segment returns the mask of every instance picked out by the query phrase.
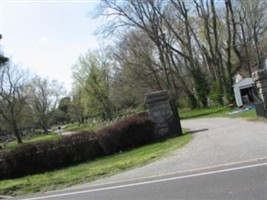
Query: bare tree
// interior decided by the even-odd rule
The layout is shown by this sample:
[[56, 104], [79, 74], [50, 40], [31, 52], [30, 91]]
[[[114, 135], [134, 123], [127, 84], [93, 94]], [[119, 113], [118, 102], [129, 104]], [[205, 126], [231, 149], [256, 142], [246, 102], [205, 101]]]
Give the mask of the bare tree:
[[41, 126], [43, 130], [43, 131], [46, 135], [51, 124], [52, 117], [51, 116], [51, 111], [53, 111], [56, 107], [61, 96], [64, 92], [63, 86], [56, 81], [50, 81], [46, 79], [36, 76], [32, 81], [30, 90], [29, 90], [31, 95], [30, 102], [31, 107], [35, 116], [37, 120], [37, 124]]
[[22, 143], [21, 134], [20, 130], [24, 117], [27, 100], [26, 90], [28, 86], [27, 77], [25, 73], [20, 69], [16, 66], [10, 63], [0, 69], [0, 114], [11, 129], [14, 134], [16, 138], [18, 143]]
[[240, 44], [240, 49], [245, 49], [243, 56], [243, 58], [247, 63], [248, 70], [252, 70], [250, 68], [254, 66], [260, 69], [263, 65], [264, 57], [263, 44], [266, 39], [267, 25], [267, 15], [266, 11], [267, 7], [267, 3], [266, 0], [256, 0], [252, 1], [246, 0], [238, 0], [233, 3], [233, 9], [235, 9], [236, 17], [236, 25], [239, 29]]
[[[263, 49], [265, 44], [267, 27], [266, 12], [267, 4], [266, 0], [239, 0], [235, 1], [229, 0], [220, 1], [214, 0], [172, 0], [168, 1], [154, 0], [133, 0], [117, 1], [103, 0], [101, 3], [102, 14], [113, 19], [111, 23], [104, 30], [114, 34], [123, 31], [125, 35], [117, 47], [125, 50], [117, 53], [117, 59], [126, 67], [137, 73], [149, 84], [154, 81], [154, 86], [161, 88], [168, 88], [175, 97], [181, 93], [177, 90], [181, 84], [183, 91], [194, 106], [200, 105], [207, 106], [207, 97], [209, 96], [216, 102], [221, 105], [225, 103], [225, 96], [229, 103], [233, 100], [233, 92], [232, 87], [234, 75], [240, 70], [244, 70], [251, 74], [252, 68], [252, 63], [261, 68], [264, 57], [264, 53]], [[152, 44], [153, 60], [146, 56], [140, 56], [143, 52], [144, 48], [139, 48], [139, 41], [144, 41], [144, 38], [148, 38]], [[137, 60], [129, 57], [130, 53], [136, 57], [140, 57]], [[141, 38], [135, 33], [141, 33], [147, 36]], [[149, 81], [144, 78], [149, 74], [151, 78]]]
[[[166, 84], [166, 88], [171, 91], [175, 95], [179, 95], [179, 91], [175, 90], [174, 79], [178, 79], [184, 86], [184, 90], [191, 99], [196, 102], [195, 98], [185, 80], [183, 74], [177, 74], [182, 72], [177, 65], [176, 58], [181, 57], [190, 60], [188, 55], [183, 52], [179, 45], [177, 48], [177, 43], [172, 45], [169, 39], [169, 35], [165, 33], [167, 29], [166, 30], [166, 25], [162, 17], [166, 7], [166, 2], [158, 0], [154, 1], [129, 0], [121, 2], [119, 1], [110, 1], [106, 0], [102, 2], [102, 9], [107, 10], [112, 10], [111, 14], [105, 14], [110, 15], [117, 16], [117, 20], [114, 21], [109, 27], [112, 32], [122, 27], [126, 28], [142, 30], [147, 36], [154, 44], [160, 65], [162, 69], [162, 75], [164, 75], [165, 80]], [[184, 43], [184, 41], [177, 32], [173, 32], [178, 39], [179, 37], [179, 42]]]
[[[166, 87], [166, 80], [161, 77], [164, 77], [162, 68], [157, 58], [157, 53], [155, 52], [155, 48], [154, 44], [147, 36], [142, 30], [133, 30], [120, 37], [115, 47], [113, 47], [113, 51], [112, 57], [115, 62], [115, 66], [114, 70], [115, 74], [112, 85], [113, 88], [112, 97], [117, 104], [117, 107], [124, 108], [127, 106], [132, 107], [137, 103], [142, 104], [144, 96], [147, 92], [157, 90], [161, 90]], [[122, 104], [118, 105], [118, 103], [119, 102]]]
[[155, 57], [155, 50], [154, 52], [155, 47], [151, 41], [144, 32], [136, 30], [128, 33], [123, 36], [114, 49], [113, 57], [118, 63], [116, 70], [121, 71], [130, 71], [126, 74], [134, 79], [137, 79], [142, 82], [149, 87], [156, 90], [160, 90], [166, 87], [166, 81], [162, 82], [160, 73], [164, 72], [160, 64]]

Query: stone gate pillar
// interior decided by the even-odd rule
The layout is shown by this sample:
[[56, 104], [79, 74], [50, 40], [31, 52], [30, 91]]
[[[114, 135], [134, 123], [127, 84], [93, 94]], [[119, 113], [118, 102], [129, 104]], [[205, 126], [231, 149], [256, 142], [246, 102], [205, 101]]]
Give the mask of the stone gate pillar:
[[167, 136], [172, 136], [181, 135], [182, 131], [179, 118], [178, 116], [174, 116], [171, 105], [168, 92], [164, 90], [165, 91], [159, 91], [151, 93], [146, 95], [146, 97], [145, 101], [148, 108], [149, 115], [151, 119], [155, 122], [155, 129], [156, 137], [159, 138], [163, 138]]
[[[253, 72], [252, 77], [255, 83], [259, 93], [259, 97], [260, 97], [263, 103], [264, 108], [262, 109], [265, 109], [265, 115], [266, 117], [267, 101], [267, 69], [264, 69], [260, 70]], [[257, 106], [256, 109], [257, 111]], [[258, 112], [257, 113], [258, 115]]]

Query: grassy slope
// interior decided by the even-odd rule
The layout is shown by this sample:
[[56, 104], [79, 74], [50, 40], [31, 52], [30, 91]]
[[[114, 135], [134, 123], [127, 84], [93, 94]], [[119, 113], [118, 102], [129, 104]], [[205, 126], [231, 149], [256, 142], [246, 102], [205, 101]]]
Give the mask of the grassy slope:
[[198, 109], [193, 110], [185, 109], [181, 109], [179, 112], [181, 119], [187, 119], [205, 117], [229, 117], [234, 118], [238, 117], [251, 119], [252, 120], [256, 120], [261, 119], [257, 117], [255, 109], [245, 112], [237, 114], [231, 115], [228, 114], [228, 113], [238, 109], [232, 109], [224, 107], [214, 107], [216, 108]]
[[100, 158], [96, 160], [74, 166], [63, 169], [45, 173], [43, 174], [33, 175], [21, 178], [9, 180], [4, 180], [0, 182], [0, 194], [9, 195], [18, 195], [36, 192], [43, 191], [53, 190], [91, 181], [101, 178], [109, 176], [146, 164], [162, 157], [168, 153], [176, 149], [180, 148], [189, 142], [192, 137], [190, 134], [186, 134], [183, 136], [169, 139], [165, 141], [149, 145], [126, 152], [106, 157]]
[[[44, 141], [49, 141], [59, 139], [61, 136], [57, 134], [46, 134], [48, 135], [40, 134], [42, 135], [38, 135], [30, 138], [24, 138], [23, 141], [25, 143], [21, 144], [19, 144], [22, 145], [35, 142]], [[3, 150], [11, 150], [17, 148], [20, 145], [18, 144], [17, 145], [17, 141], [14, 141], [10, 142], [3, 147]]]
[[81, 131], [90, 129], [91, 131], [90, 127], [89, 127], [85, 125], [84, 124], [80, 125], [78, 123], [75, 123], [71, 124], [67, 124], [64, 128], [63, 127], [64, 131], [68, 132], [68, 131], [72, 132], [73, 131]]

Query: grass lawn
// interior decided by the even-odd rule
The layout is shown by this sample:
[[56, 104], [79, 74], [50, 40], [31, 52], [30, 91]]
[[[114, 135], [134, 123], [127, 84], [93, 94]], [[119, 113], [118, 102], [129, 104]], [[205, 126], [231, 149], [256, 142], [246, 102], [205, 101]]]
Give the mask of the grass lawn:
[[179, 110], [179, 114], [181, 119], [187, 119], [203, 117], [219, 117], [226, 116], [227, 113], [231, 111], [231, 109], [224, 107], [213, 107], [215, 108], [192, 109], [194, 110], [187, 109], [183, 109]]
[[179, 110], [179, 114], [181, 119], [188, 119], [206, 117], [222, 117], [241, 118], [246, 118], [250, 120], [261, 120], [261, 118], [257, 117], [255, 109], [247, 111], [242, 113], [230, 115], [228, 113], [238, 109], [239, 108], [232, 109], [225, 107], [213, 107], [215, 108], [196, 109], [192, 110], [188, 109], [183, 109]]
[[78, 184], [89, 182], [101, 178], [110, 176], [136, 167], [141, 166], [160, 158], [176, 149], [180, 148], [185, 145], [191, 140], [192, 136], [191, 134], [182, 135], [184, 136], [169, 139], [165, 141], [156, 143], [142, 147], [129, 151], [120, 153], [115, 155], [104, 157], [85, 163], [63, 169], [36, 175], [27, 176], [22, 178], [13, 179], [0, 181], [0, 194], [5, 195], [20, 195], [30, 193], [41, 192], [63, 188]]
[[10, 142], [5, 145], [2, 150], [11, 150], [16, 148], [20, 145], [22, 145], [35, 142], [43, 141], [47, 141], [56, 140], [63, 136], [61, 136], [57, 134], [45, 134], [47, 135], [42, 134], [41, 135], [37, 135], [30, 138], [23, 138], [23, 144], [18, 144], [16, 140]]
[[71, 131], [69, 132], [76, 131], [80, 131], [88, 129], [88, 127], [83, 124], [79, 125], [78, 123], [71, 123], [73, 124], [68, 124], [64, 126], [63, 130], [67, 132]]
[[92, 131], [96, 132], [97, 131], [103, 127], [106, 127], [103, 125], [104, 126], [96, 125], [91, 125], [83, 124], [79, 125], [76, 123], [74, 124], [68, 124], [62, 129], [66, 132], [71, 132], [86, 131]]

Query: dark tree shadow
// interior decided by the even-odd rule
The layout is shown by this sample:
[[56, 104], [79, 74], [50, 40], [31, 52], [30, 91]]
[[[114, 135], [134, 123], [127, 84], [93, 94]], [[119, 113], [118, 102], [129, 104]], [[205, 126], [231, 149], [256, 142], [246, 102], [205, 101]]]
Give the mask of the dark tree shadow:
[[196, 133], [208, 131], [210, 129], [205, 128], [205, 129], [191, 130], [190, 132], [190, 130], [183, 134], [196, 134]]

